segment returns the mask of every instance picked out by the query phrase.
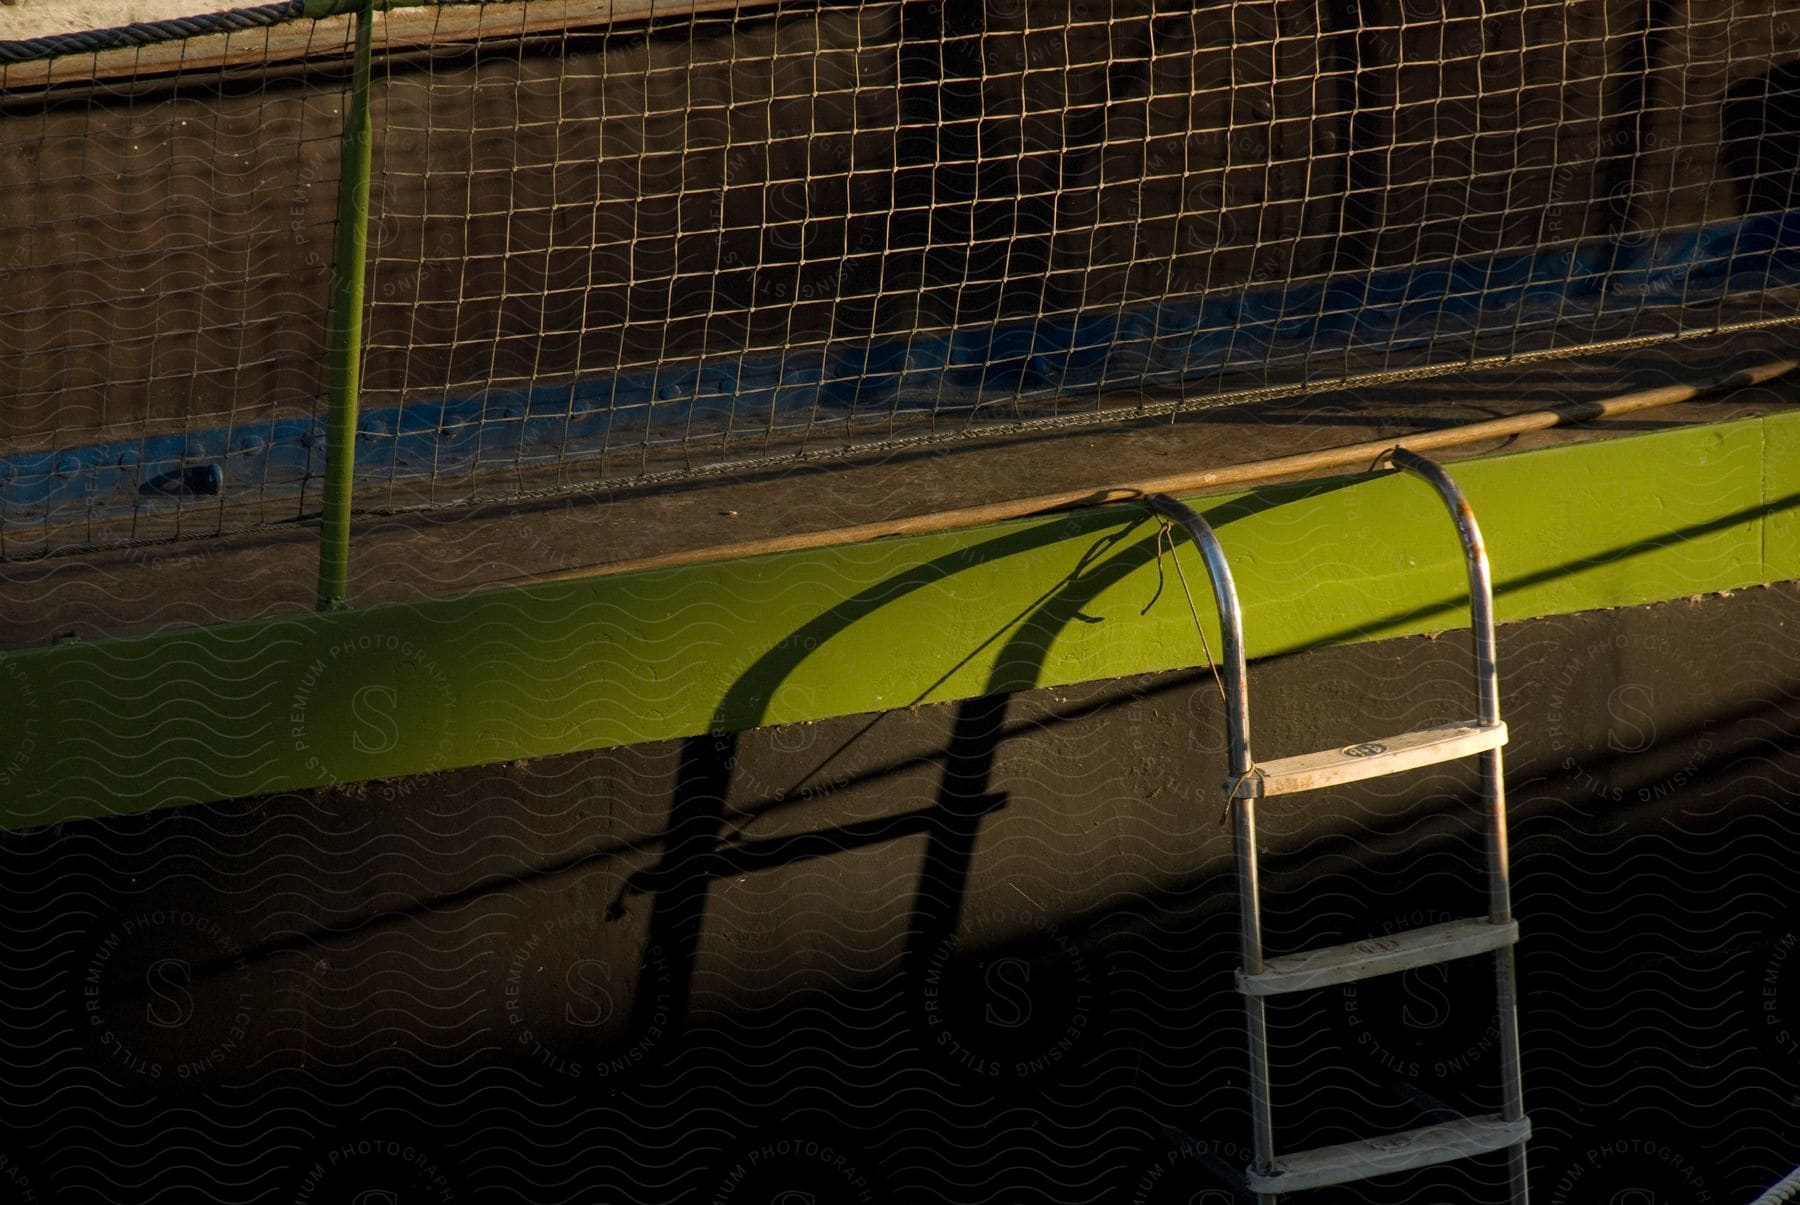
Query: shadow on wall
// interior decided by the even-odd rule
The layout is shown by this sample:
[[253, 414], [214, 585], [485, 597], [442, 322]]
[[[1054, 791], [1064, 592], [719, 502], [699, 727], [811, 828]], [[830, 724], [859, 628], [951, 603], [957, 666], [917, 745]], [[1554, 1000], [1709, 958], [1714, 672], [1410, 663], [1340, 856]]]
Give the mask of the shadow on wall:
[[1722, 110], [1723, 157], [1736, 188], [1745, 214], [1774, 212], [1792, 206], [1800, 179], [1800, 59], [1779, 65], [1767, 72], [1738, 82], [1729, 89]]
[[[955, 574], [968, 560], [1019, 552], [1063, 534], [1047, 527], [1009, 533], [990, 542], [990, 547], [919, 567], [900, 580], [888, 580], [839, 605], [778, 646], [744, 673], [718, 708], [714, 734], [693, 738], [685, 744], [662, 861], [628, 886], [655, 892], [648, 945], [671, 954], [674, 1015], [684, 1017], [709, 884], [721, 876], [806, 855], [818, 841], [785, 840], [759, 852], [753, 845], [734, 847], [725, 840], [725, 808], [739, 737], [732, 729], [757, 724], [762, 706], [794, 668], [840, 632], [875, 615], [884, 605]], [[956, 934], [976, 839], [983, 817], [1005, 806], [1006, 796], [992, 792], [990, 772], [1007, 721], [1007, 693], [1034, 687], [1045, 654], [1060, 629], [1077, 619], [1086, 603], [1155, 555], [1155, 541], [1146, 538], [1122, 548], [1125, 539], [1143, 523], [1141, 518], [1100, 536], [1064, 580], [1051, 587], [1031, 610], [988, 639], [1005, 641], [985, 695], [959, 704], [936, 805], [899, 828], [891, 819], [872, 826], [871, 839], [882, 842], [921, 828], [927, 835], [927, 851], [919, 879], [908, 961], [915, 968]], [[864, 841], [842, 831], [818, 835], [828, 853]], [[633, 1016], [648, 1017], [657, 1012], [656, 1001], [640, 999]], [[643, 990], [662, 993], [668, 989], [647, 979]]]
[[[786, 803], [756, 766], [774, 730], [735, 734], [802, 662], [897, 598], [955, 577], [965, 562], [1026, 551], [1053, 528], [1002, 533], [985, 549], [918, 567], [823, 614], [746, 672], [717, 714], [718, 732], [684, 742], [636, 780], [575, 754], [563, 781], [472, 771], [463, 812], [400, 799], [381, 834], [378, 805], [356, 810], [338, 847], [321, 808], [194, 809], [0, 846], [0, 895], [16, 912], [0, 943], [0, 1029], [18, 1045], [0, 1100], [55, 1099], [28, 1138], [91, 1126], [80, 1161], [224, 1202], [285, 1176], [283, 1201], [349, 1200], [378, 1187], [399, 1200], [781, 1201], [1234, 1202], [1222, 1171], [1246, 1162], [1228, 838], [1215, 828], [1218, 704], [1206, 675], [1184, 674], [1087, 688], [1091, 706], [1061, 709], [1029, 694], [1046, 651], [1108, 585], [1157, 556], [1155, 531], [1130, 518], [1101, 527], [1062, 579], [987, 640], [1002, 647], [982, 698], [922, 711], [923, 756], [870, 767], [866, 718], [831, 720], [803, 781], [832, 783], [835, 797], [774, 835], [746, 832]], [[1796, 594], [1770, 592], [1510, 625], [1501, 651], [1518, 758], [1512, 764], [1530, 1105], [1539, 1128], [1533, 1175], [1554, 1203], [1643, 1201], [1672, 1174], [1699, 1182], [1684, 1202], [1745, 1200], [1790, 1135], [1767, 1112], [1800, 1085], [1800, 1064], [1763, 1013], [1765, 977], [1800, 1000], [1800, 902], [1792, 877], [1796, 652], [1775, 633]], [[1270, 934], [1287, 949], [1410, 926], [1478, 909], [1479, 830], [1461, 816], [1462, 781], [1442, 773], [1383, 794], [1376, 786], [1267, 812]], [[1277, 1119], [1287, 1141], [1335, 1141], [1481, 1101], [1492, 1073], [1489, 981], [1464, 966], [1307, 998], [1274, 1018], [1305, 1111]], [[1252, 666], [1268, 754], [1326, 746], [1349, 724], [1417, 720], [1467, 695], [1466, 646], [1452, 637], [1332, 649]], [[238, 942], [225, 907], [267, 908], [290, 939], [278, 950]], [[523, 831], [536, 858], [502, 878], [482, 858]], [[1419, 1199], [1479, 1201], [1483, 1173], [1462, 1171]], [[512, 888], [546, 887], [525, 920], [506, 916]], [[42, 933], [60, 922], [87, 945], [64, 958]], [[166, 1052], [205, 1032], [225, 1034], [177, 1066]], [[1058, 876], [1083, 876], [1082, 891], [1027, 900]], [[247, 1167], [243, 1185], [209, 1183], [230, 1157]], [[70, 919], [45, 908], [44, 883], [56, 885]], [[376, 882], [345, 909], [341, 881]], [[1237, 503], [1208, 512], [1217, 526], [1245, 513]], [[775, 741], [778, 771], [802, 760]], [[1639, 681], [1629, 652], [1660, 668]], [[1016, 914], [991, 910], [1019, 885]], [[233, 1135], [277, 1138], [238, 1151]]]
[[[324, 815], [301, 806], [166, 814], [65, 836], [35, 858], [9, 843], [0, 892], [23, 922], [32, 883], [57, 882], [70, 917], [16, 925], [0, 943], [10, 985], [0, 1004], [17, 1056], [0, 1087], [14, 1101], [41, 1087], [58, 1102], [6, 1138], [47, 1147], [73, 1123], [93, 1134], [35, 1180], [60, 1192], [102, 1176], [156, 1181], [213, 1201], [484, 1200], [752, 1203], [960, 1201], [1238, 1205], [1228, 1174], [1246, 1161], [1228, 837], [1215, 827], [1218, 707], [1209, 677], [1186, 672], [1071, 691], [994, 696], [897, 718], [924, 756], [871, 765], [782, 837], [707, 837], [727, 785], [813, 765], [773, 730], [662, 747], [635, 776], [627, 758], [574, 755], [559, 774], [463, 777], [428, 790], [462, 798], [447, 810], [426, 795]], [[1795, 653], [1760, 639], [1800, 597], [1789, 590], [1509, 626], [1502, 651], [1517, 740], [1512, 768], [1535, 1195], [1562, 1205], [1743, 1201], [1786, 1166], [1800, 1051], [1772, 1020], [1800, 1027], [1800, 902], [1790, 870], [1800, 836], [1780, 801], [1796, 797]], [[1491, 984], [1480, 966], [1462, 963], [1303, 997], [1272, 1018], [1282, 1070], [1305, 1085], [1276, 1124], [1294, 1146], [1418, 1123], [1420, 1111], [1485, 1105], [1493, 1064]], [[1270, 939], [1287, 949], [1393, 930], [1479, 909], [1479, 842], [1458, 777], [1440, 773], [1385, 793], [1369, 785], [1265, 812]], [[1328, 743], [1347, 721], [1338, 694], [1379, 707], [1407, 682], [1401, 713], [1418, 720], [1468, 691], [1460, 641], [1413, 639], [1262, 662], [1253, 667], [1268, 753]], [[613, 938], [644, 919], [629, 896], [617, 923], [598, 917], [630, 851], [592, 849], [564, 867], [537, 866], [538, 896], [490, 884], [480, 899], [429, 898], [425, 875], [465, 884], [489, 842], [524, 826], [543, 849], [564, 850], [631, 822], [640, 790], [660, 809], [672, 777], [685, 795], [653, 867], [634, 876], [669, 947]], [[303, 935], [283, 953], [239, 946], [229, 906], [260, 907], [267, 909]], [[1487, 1168], [1412, 1182], [1416, 1199], [1499, 1203]], [[364, 913], [321, 925], [338, 879], [385, 875]], [[1019, 934], [994, 933], [1011, 882], [1048, 906]], [[66, 1031], [14, 1003], [51, 988], [74, 1009]], [[824, 723], [820, 753], [860, 741], [866, 719]], [[41, 934], [59, 922], [101, 938], [67, 956]], [[343, 820], [353, 829], [296, 869], [290, 823], [307, 849]], [[782, 807], [760, 796], [724, 809], [730, 830]], [[1061, 900], [1041, 893], [1058, 872], [1088, 879]], [[1393, 1201], [1391, 1184], [1333, 1202]], [[1648, 756], [1633, 722], [1660, 724]], [[691, 1020], [675, 1002], [697, 972]], [[412, 890], [418, 913], [380, 906]], [[245, 1183], [210, 1183], [233, 1160]], [[184, 1041], [198, 1073], [175, 1073]], [[66, 1200], [145, 1199], [93, 1191]], [[1673, 1175], [1694, 1191], [1660, 1197]]]

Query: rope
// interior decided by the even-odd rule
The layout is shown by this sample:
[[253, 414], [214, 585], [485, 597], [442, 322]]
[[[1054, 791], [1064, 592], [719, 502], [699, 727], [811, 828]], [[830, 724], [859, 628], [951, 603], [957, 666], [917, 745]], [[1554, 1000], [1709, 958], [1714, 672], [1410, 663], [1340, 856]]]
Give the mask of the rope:
[[1189, 586], [1186, 580], [1179, 558], [1175, 553], [1173, 540], [1171, 536], [1172, 524], [1166, 519], [1160, 521], [1156, 549], [1159, 573], [1165, 540], [1167, 540], [1171, 561], [1174, 565], [1187, 604], [1222, 703], [1229, 703], [1227, 694]]
[[1800, 1168], [1796, 1168], [1780, 1181], [1752, 1203], [1752, 1205], [1785, 1205], [1789, 1202], [1800, 1201]]
[[[1199, 615], [1171, 536], [1172, 528], [1170, 521], [1159, 517], [1156, 550], [1160, 594], [1161, 567], [1165, 538], [1168, 542], [1170, 559], [1174, 566], [1216, 687], [1223, 706], [1229, 709], [1229, 698]], [[1257, 771], [1254, 764], [1232, 783], [1226, 795], [1218, 825], [1223, 828], [1229, 821], [1233, 804], [1238, 801], [1243, 784]]]
[[[1416, 451], [1431, 451], [1578, 422], [1585, 423], [1685, 401], [1713, 392], [1767, 382], [1800, 367], [1800, 360], [1776, 360], [1753, 364], [1714, 378], [1615, 395], [1601, 400], [1562, 403], [1508, 417], [1396, 435], [1315, 451], [1095, 488], [1091, 487], [884, 520], [595, 564], [504, 579], [505, 583], [520, 585], [572, 580], [782, 552], [815, 549], [905, 535], [915, 535], [1038, 516], [1061, 509], [1130, 502], [1152, 492], [1179, 496], [1290, 477], [1314, 476], [1330, 469], [1358, 467], [1387, 454], [1400, 442]], [[460, 502], [391, 509], [380, 513], [421, 513], [467, 505]], [[691, 477], [692, 473], [669, 473], [632, 479], [633, 486]], [[557, 494], [595, 491], [592, 482], [553, 491]], [[792, 456], [769, 459], [767, 465], [801, 463]], [[510, 495], [516, 498], [554, 496], [552, 491]], [[867, 451], [879, 445], [869, 444], [852, 450]]]
[[280, 0], [280, 2], [212, 14], [137, 23], [115, 28], [65, 33], [14, 41], [0, 42], [0, 63], [16, 63], [144, 46], [209, 35], [265, 28], [301, 18], [306, 13], [306, 0]]

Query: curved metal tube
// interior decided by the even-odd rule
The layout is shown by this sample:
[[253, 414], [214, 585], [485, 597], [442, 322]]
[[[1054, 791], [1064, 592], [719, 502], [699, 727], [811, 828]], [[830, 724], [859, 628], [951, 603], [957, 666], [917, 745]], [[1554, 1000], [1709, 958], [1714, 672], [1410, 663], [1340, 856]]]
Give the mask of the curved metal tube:
[[[1213, 530], [1195, 510], [1165, 494], [1149, 494], [1144, 499], [1153, 511], [1185, 530], [1204, 558], [1220, 618], [1222, 646], [1219, 668], [1224, 681], [1228, 738], [1235, 859], [1238, 877], [1241, 948], [1244, 970], [1253, 974], [1264, 970], [1259, 879], [1255, 835], [1255, 796], [1240, 795], [1236, 789], [1255, 770], [1250, 745], [1246, 657], [1240, 607], [1228, 562]], [[1273, 1170], [1274, 1146], [1265, 1000], [1247, 995], [1246, 1006], [1252, 1098], [1255, 1167], [1266, 1173]], [[1269, 1205], [1274, 1197], [1258, 1196], [1259, 1202]]]
[[[1461, 539], [1468, 574], [1479, 718], [1483, 724], [1498, 723], [1500, 718], [1497, 670], [1497, 646], [1492, 605], [1491, 572], [1483, 538], [1469, 502], [1452, 477], [1437, 463], [1401, 447], [1389, 454], [1396, 467], [1420, 477], [1433, 487], [1450, 511]], [[1488, 860], [1490, 919], [1499, 924], [1512, 920], [1509, 885], [1510, 873], [1502, 753], [1498, 748], [1481, 754], [1490, 812]]]
[[[1245, 798], [1238, 789], [1256, 770], [1250, 748], [1247, 673], [1241, 610], [1225, 554], [1210, 526], [1193, 509], [1162, 493], [1144, 497], [1154, 512], [1185, 530], [1203, 555], [1219, 612], [1223, 644], [1219, 667], [1225, 687], [1231, 797], [1238, 879], [1242, 954], [1245, 974], [1260, 974], [1264, 967], [1253, 795]], [[1456, 524], [1467, 570], [1480, 724], [1500, 724], [1496, 641], [1491, 571], [1479, 525], [1461, 488], [1439, 464], [1398, 446], [1383, 455], [1399, 469], [1420, 477], [1439, 495]], [[1511, 921], [1504, 773], [1501, 751], [1496, 748], [1481, 752], [1482, 783], [1488, 817], [1488, 856], [1490, 919], [1499, 924]], [[1252, 1170], [1266, 1175], [1273, 1171], [1274, 1152], [1266, 1015], [1261, 996], [1246, 995], [1255, 1148]], [[1494, 952], [1498, 985], [1504, 1089], [1501, 1113], [1508, 1121], [1523, 1120], [1514, 964], [1510, 944]], [[1526, 1170], [1523, 1139], [1508, 1150], [1512, 1201], [1517, 1205], [1526, 1202]], [[1259, 1205], [1273, 1205], [1277, 1197], [1258, 1194]]]
[[[1442, 499], [1454, 519], [1461, 540], [1468, 576], [1480, 719], [1484, 723], [1499, 722], [1496, 633], [1492, 604], [1491, 571], [1482, 535], [1467, 498], [1443, 466], [1398, 446], [1388, 455], [1398, 468], [1424, 479]], [[1488, 812], [1487, 861], [1490, 919], [1500, 924], [1512, 919], [1506, 801], [1502, 750], [1496, 748], [1482, 753], [1481, 771]], [[1509, 1122], [1524, 1117], [1520, 1073], [1521, 1061], [1516, 998], [1516, 970], [1511, 946], [1495, 951], [1503, 1087], [1502, 1114]], [[1508, 1149], [1509, 1169], [1513, 1201], [1521, 1205], [1526, 1201], [1526, 1167], [1523, 1143]]]
[[1492, 608], [1491, 571], [1484, 541], [1472, 509], [1461, 489], [1444, 468], [1425, 457], [1398, 446], [1388, 456], [1397, 467], [1423, 479], [1433, 487], [1452, 514], [1463, 547], [1469, 584], [1471, 617], [1474, 636], [1479, 719], [1485, 725], [1500, 721], [1495, 624]]
[[1200, 551], [1206, 565], [1220, 618], [1223, 648], [1220, 665], [1228, 704], [1226, 717], [1229, 740], [1229, 772], [1234, 778], [1249, 774], [1254, 769], [1250, 749], [1246, 658], [1242, 629], [1242, 616], [1230, 568], [1218, 539], [1204, 519], [1190, 507], [1164, 494], [1149, 494], [1144, 499], [1153, 510], [1185, 530]]

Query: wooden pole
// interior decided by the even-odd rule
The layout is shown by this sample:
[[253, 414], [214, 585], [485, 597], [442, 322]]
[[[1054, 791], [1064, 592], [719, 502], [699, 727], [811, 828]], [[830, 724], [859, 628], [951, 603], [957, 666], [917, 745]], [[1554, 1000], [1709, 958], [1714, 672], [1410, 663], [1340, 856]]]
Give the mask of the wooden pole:
[[779, 553], [818, 549], [897, 536], [920, 535], [1040, 515], [1070, 508], [1125, 503], [1153, 493], [1180, 495], [1352, 468], [1367, 469], [1399, 445], [1417, 452], [1453, 447], [1569, 424], [1606, 419], [1687, 401], [1710, 393], [1769, 382], [1794, 370], [1800, 361], [1774, 359], [1696, 382], [1635, 391], [1593, 401], [1571, 402], [1506, 417], [1210, 469], [1185, 472], [1111, 486], [1065, 490], [1030, 497], [898, 518], [580, 567], [506, 580], [503, 584], [523, 585], [567, 581]]

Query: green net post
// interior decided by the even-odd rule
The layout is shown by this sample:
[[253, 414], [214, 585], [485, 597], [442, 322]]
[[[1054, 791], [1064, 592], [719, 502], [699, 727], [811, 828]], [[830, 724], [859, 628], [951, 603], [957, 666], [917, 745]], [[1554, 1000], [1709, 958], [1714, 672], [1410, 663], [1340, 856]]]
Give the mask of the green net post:
[[346, 608], [355, 442], [359, 397], [367, 239], [372, 163], [371, 79], [373, 6], [365, 0], [356, 8], [353, 83], [345, 117], [339, 187], [334, 287], [328, 349], [330, 363], [327, 455], [317, 602], [320, 611]]

